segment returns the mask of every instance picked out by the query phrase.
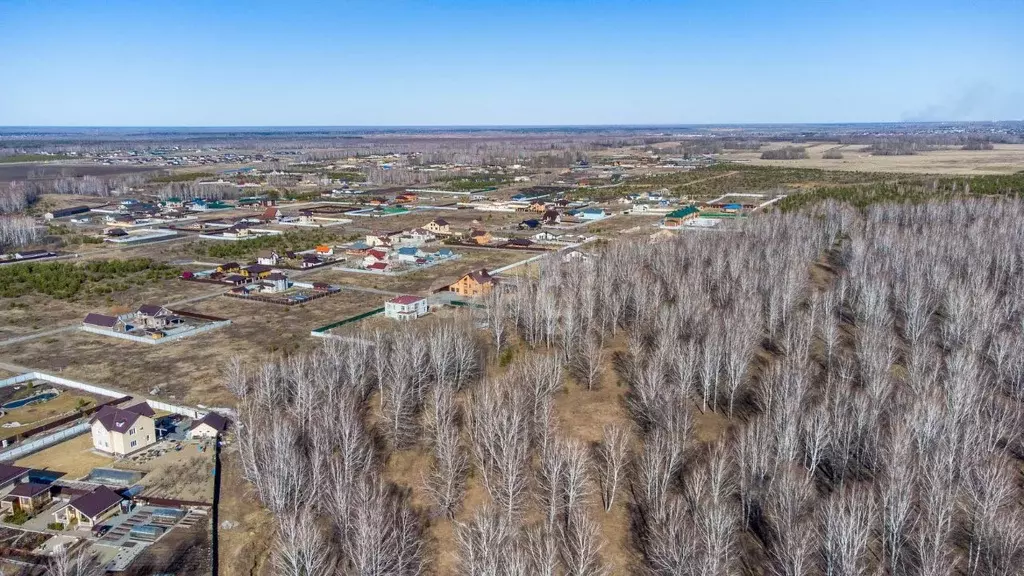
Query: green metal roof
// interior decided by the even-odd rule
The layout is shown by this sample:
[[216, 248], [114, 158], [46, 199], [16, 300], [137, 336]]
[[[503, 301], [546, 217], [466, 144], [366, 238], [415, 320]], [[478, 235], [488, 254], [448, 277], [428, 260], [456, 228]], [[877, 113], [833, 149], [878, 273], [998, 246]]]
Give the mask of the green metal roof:
[[699, 212], [699, 211], [696, 207], [691, 205], [674, 211], [667, 214], [665, 218], [683, 218]]

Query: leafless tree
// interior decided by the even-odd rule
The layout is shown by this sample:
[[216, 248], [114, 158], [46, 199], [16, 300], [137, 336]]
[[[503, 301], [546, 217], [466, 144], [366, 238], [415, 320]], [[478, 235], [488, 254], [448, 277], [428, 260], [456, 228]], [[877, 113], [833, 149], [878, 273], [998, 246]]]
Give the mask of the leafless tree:
[[335, 573], [335, 563], [327, 538], [312, 515], [303, 509], [283, 513], [277, 516], [278, 523], [277, 538], [274, 546], [271, 561], [275, 568], [276, 573], [289, 576], [327, 576]]
[[599, 472], [598, 476], [601, 488], [602, 502], [606, 512], [611, 510], [619, 484], [624, 475], [629, 456], [629, 438], [628, 431], [622, 426], [605, 425], [603, 439], [596, 449]]

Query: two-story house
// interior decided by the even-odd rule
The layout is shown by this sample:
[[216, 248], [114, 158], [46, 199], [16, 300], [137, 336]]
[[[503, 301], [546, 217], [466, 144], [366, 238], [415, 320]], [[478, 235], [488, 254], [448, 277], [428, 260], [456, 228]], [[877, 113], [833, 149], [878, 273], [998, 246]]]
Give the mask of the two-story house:
[[145, 402], [124, 408], [120, 408], [108, 405], [101, 408], [90, 421], [93, 444], [95, 449], [119, 456], [130, 454], [156, 443], [156, 435], [153, 409]]

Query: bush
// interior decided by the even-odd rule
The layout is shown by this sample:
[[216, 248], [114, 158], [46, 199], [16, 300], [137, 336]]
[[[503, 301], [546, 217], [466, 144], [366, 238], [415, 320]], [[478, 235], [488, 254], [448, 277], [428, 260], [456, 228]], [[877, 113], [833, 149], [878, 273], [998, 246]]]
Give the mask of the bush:
[[28, 513], [20, 509], [6, 516], [3, 520], [7, 523], [15, 525], [22, 525], [30, 519]]
[[124, 285], [123, 281], [131, 278], [141, 283], [173, 278], [180, 273], [178, 269], [161, 262], [155, 262], [147, 258], [136, 258], [124, 260], [100, 260], [77, 264], [62, 262], [46, 262], [14, 264], [0, 268], [0, 297], [13, 298], [33, 293], [39, 293], [59, 299], [69, 299], [75, 296], [84, 288], [96, 293], [110, 292], [114, 286]]
[[64, 524], [59, 522], [52, 522], [47, 524], [47, 528], [51, 530], [63, 530], [64, 528]]
[[843, 159], [843, 154], [839, 148], [831, 148], [823, 153], [822, 158], [825, 159]]

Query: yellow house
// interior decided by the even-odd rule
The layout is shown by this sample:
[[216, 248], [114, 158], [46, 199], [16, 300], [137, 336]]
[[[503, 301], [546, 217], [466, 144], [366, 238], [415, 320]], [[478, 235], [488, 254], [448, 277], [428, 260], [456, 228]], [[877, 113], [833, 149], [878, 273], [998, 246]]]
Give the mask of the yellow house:
[[0, 512], [9, 513], [23, 511], [31, 515], [45, 507], [52, 499], [50, 485], [40, 483], [29, 482], [17, 484], [0, 502]]
[[496, 280], [490, 276], [486, 269], [482, 269], [465, 275], [455, 283], [449, 286], [449, 291], [453, 292], [462, 296], [471, 297], [483, 295], [489, 292], [496, 285]]
[[217, 272], [224, 273], [231, 272], [235, 272], [240, 269], [239, 264], [235, 262], [229, 262], [219, 265], [217, 268]]
[[438, 218], [423, 226], [423, 228], [437, 235], [447, 235], [451, 234], [450, 224], [445, 219]]
[[152, 408], [143, 402], [123, 409], [111, 406], [103, 406], [91, 419], [91, 431], [94, 448], [98, 450], [119, 456], [123, 456], [135, 452], [156, 443], [156, 434]]
[[259, 264], [254, 264], [241, 269], [239, 273], [243, 276], [249, 278], [264, 278], [272, 273], [272, 268], [268, 266]]
[[90, 492], [77, 496], [53, 513], [56, 521], [68, 526], [73, 523], [83, 528], [91, 528], [111, 517], [116, 515], [120, 510], [121, 496], [106, 486], [99, 486]]

